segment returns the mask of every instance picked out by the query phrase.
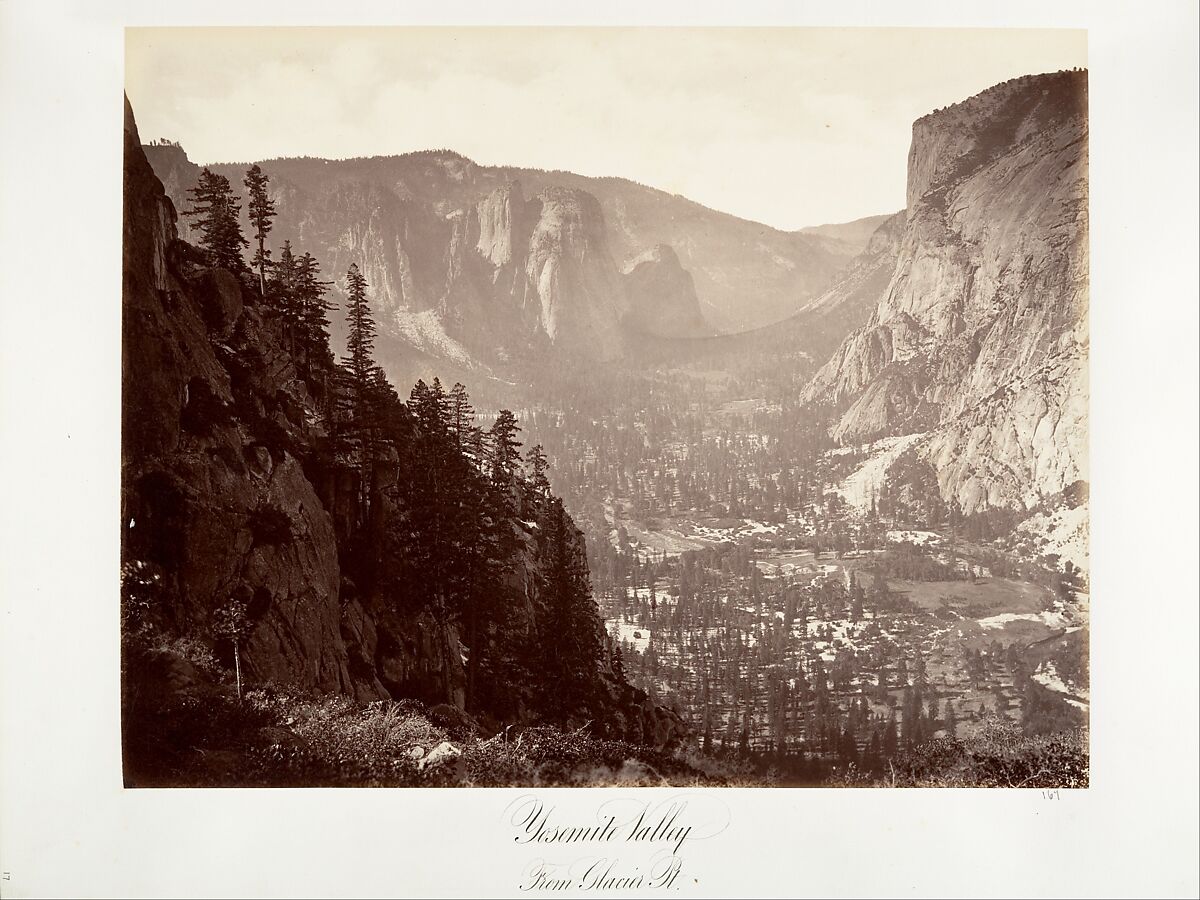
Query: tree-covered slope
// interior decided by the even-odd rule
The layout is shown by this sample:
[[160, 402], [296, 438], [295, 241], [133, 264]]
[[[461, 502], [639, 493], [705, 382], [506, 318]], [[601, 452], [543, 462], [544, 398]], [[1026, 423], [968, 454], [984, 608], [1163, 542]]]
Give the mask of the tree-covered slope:
[[125, 726], [128, 778], [155, 780], [155, 767], [184, 765], [155, 737], [207, 682], [193, 660], [211, 655], [226, 690], [234, 677], [248, 689], [286, 689], [344, 696], [357, 703], [406, 699], [458, 711], [478, 731], [543, 722], [591, 729], [595, 735], [664, 747], [680, 738], [679, 720], [624, 683], [589, 591], [582, 537], [546, 484], [535, 454], [522, 455], [516, 418], [503, 414], [489, 430], [477, 425], [465, 389], [420, 384], [403, 403], [367, 355], [363, 366], [335, 363], [321, 311], [275, 268], [263, 294], [258, 277], [239, 262], [216, 268], [213, 253], [177, 239], [175, 208], [146, 160], [127, 104], [125, 138], [122, 513]]

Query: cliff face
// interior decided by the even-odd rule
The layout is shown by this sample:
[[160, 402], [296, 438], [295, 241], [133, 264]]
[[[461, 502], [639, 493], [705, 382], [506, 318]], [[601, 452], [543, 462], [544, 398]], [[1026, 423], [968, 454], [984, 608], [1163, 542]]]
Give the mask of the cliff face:
[[602, 214], [597, 200], [589, 194], [574, 189], [550, 188], [538, 196], [539, 216], [528, 245], [525, 268], [527, 280], [523, 306], [525, 310], [536, 309], [538, 326], [554, 345], [567, 352], [610, 359], [620, 354], [622, 347], [619, 323], [626, 306], [623, 287], [607, 247]]
[[[388, 557], [388, 537], [404, 530], [409, 516], [399, 486], [410, 420], [397, 426], [402, 436], [379, 458], [370, 481], [369, 516], [361, 512], [358, 471], [332, 450], [325, 424], [336, 398], [306, 358], [303, 374], [278, 321], [233, 274], [205, 267], [194, 249], [177, 236], [175, 210], [143, 153], [128, 102], [125, 111], [124, 211], [122, 496], [123, 558], [153, 581], [155, 598], [144, 615], [163, 634], [196, 641], [223, 652], [214, 627], [217, 611], [234, 599], [245, 604], [249, 625], [240, 651], [242, 674], [253, 685], [273, 683], [348, 695], [359, 701], [407, 698], [464, 708], [467, 653], [455, 622], [422, 594], [420, 583], [398, 584], [387, 568], [412, 563]], [[665, 746], [684, 732], [679, 718], [657, 707], [605, 667], [594, 678], [604, 725], [615, 735]], [[515, 628], [533, 634], [548, 603], [546, 550], [536, 541], [537, 528], [514, 517], [508, 525], [517, 537], [503, 567], [521, 604], [510, 612]], [[448, 220], [456, 253], [474, 255], [482, 245], [501, 270], [513, 264], [510, 239], [528, 206], [498, 204], [487, 239], [464, 223]], [[558, 229], [571, 236], [565, 245], [545, 244], [544, 265], [568, 268], [603, 250], [582, 215]], [[537, 296], [564, 331], [577, 327], [570, 299], [550, 290]], [[534, 685], [504, 685], [497, 688], [522, 721], [537, 717], [521, 700], [534, 694]], [[576, 216], [567, 197], [539, 200], [542, 218]], [[582, 537], [572, 525], [568, 536], [576, 554], [583, 556]], [[368, 220], [359, 239], [383, 233]]]
[[869, 322], [849, 336], [803, 392], [805, 402], [832, 405], [839, 415], [832, 432], [839, 441], [858, 442], [886, 434], [931, 432], [921, 451], [936, 464], [943, 493], [969, 512], [986, 505], [1028, 505], [1086, 477], [1087, 233], [1086, 73], [1061, 73], [1014, 80], [915, 123], [909, 162], [909, 208], [888, 279]]
[[[356, 262], [367, 279], [374, 310], [384, 332], [425, 353], [486, 366], [515, 356], [542, 353], [557, 346], [569, 354], [608, 358], [623, 350], [614, 327], [630, 305], [645, 309], [646, 303], [628, 298], [626, 273], [661, 245], [672, 247], [667, 269], [678, 268], [692, 284], [671, 283], [670, 304], [682, 298], [689, 308], [663, 317], [669, 336], [698, 336], [718, 330], [738, 331], [781, 320], [822, 292], [857, 250], [856, 243], [815, 234], [784, 232], [707, 209], [688, 200], [620, 179], [588, 178], [570, 173], [480, 166], [447, 150], [362, 160], [285, 159], [262, 162], [278, 212], [271, 243], [288, 240], [313, 252], [329, 274], [340, 274]], [[200, 170], [179, 147], [147, 145], [145, 152], [177, 208], [183, 208]], [[221, 164], [210, 167], [240, 187], [246, 166]], [[632, 320], [631, 327], [654, 326], [658, 313]], [[188, 222], [179, 222], [180, 237], [194, 241]]]
[[624, 267], [625, 285], [629, 300], [629, 309], [625, 319], [627, 326], [640, 333], [672, 338], [695, 338], [712, 336], [714, 331], [701, 312], [692, 275], [682, 266], [676, 253], [669, 245], [659, 244], [639, 256]]
[[[212, 269], [191, 283], [178, 276], [174, 258], [182, 250], [175, 233], [175, 212], [141, 151], [131, 111], [126, 104], [123, 321], [123, 515], [126, 555], [161, 568], [172, 600], [168, 608], [155, 612], [182, 633], [208, 627], [214, 611], [235, 596], [248, 601], [257, 620], [244, 652], [247, 675], [376, 698], [385, 692], [374, 679], [352, 677], [341, 629], [340, 574], [332, 520], [295, 457], [274, 438], [279, 431], [299, 441], [316, 439], [310, 427], [314, 404], [281, 345], [256, 310], [246, 307], [238, 281], [227, 272]], [[286, 519], [290, 540], [264, 525], [266, 517], [279, 513]]]

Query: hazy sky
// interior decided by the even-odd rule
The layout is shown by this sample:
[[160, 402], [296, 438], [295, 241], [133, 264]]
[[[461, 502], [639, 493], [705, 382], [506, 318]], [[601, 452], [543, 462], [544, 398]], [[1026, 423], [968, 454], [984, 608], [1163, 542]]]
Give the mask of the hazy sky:
[[127, 90], [144, 140], [163, 136], [181, 142], [193, 162], [244, 161], [303, 155], [333, 158], [398, 154], [419, 149], [451, 148], [482, 164], [502, 164], [627, 177], [741, 216], [789, 229], [897, 210], [904, 205], [907, 155], [913, 119], [1014, 76], [1087, 65], [1084, 31], [762, 28], [398, 28], [352, 29], [134, 28], [126, 32]]

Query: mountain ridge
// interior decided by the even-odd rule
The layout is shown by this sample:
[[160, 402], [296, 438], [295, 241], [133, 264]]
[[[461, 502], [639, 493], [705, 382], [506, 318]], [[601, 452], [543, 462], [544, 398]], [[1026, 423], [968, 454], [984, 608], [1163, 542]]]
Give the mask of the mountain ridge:
[[[325, 255], [337, 255], [340, 235], [351, 223], [321, 231], [318, 222], [332, 218], [324, 194], [337, 182], [356, 181], [373, 186], [382, 204], [391, 209], [407, 205], [438, 218], [472, 207], [498, 187], [517, 181], [531, 200], [549, 186], [573, 187], [597, 197], [608, 241], [617, 269], [658, 243], [670, 245], [693, 278], [702, 314], [719, 331], [742, 330], [785, 318], [826, 287], [854, 254], [852, 248], [817, 236], [784, 231], [709, 208], [687, 198], [614, 176], [599, 178], [562, 171], [481, 166], [454, 151], [419, 151], [402, 155], [362, 157], [339, 161], [300, 157], [264, 161], [279, 211], [276, 227], [277, 237], [312, 246], [315, 237]], [[199, 169], [179, 146], [146, 146], [147, 155], [179, 208]], [[427, 308], [435, 301], [389, 288], [378, 298], [383, 308]], [[214, 164], [212, 168], [238, 184], [242, 173], [241, 164]], [[391, 264], [377, 282], [387, 286], [401, 280], [399, 263]]]

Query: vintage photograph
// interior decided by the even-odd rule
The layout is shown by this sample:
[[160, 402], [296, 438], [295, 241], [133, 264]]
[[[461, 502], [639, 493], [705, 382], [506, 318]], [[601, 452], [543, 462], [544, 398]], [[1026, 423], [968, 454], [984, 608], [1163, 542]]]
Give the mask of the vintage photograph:
[[125, 29], [121, 355], [121, 738], [125, 787], [419, 787], [580, 786], [1077, 788], [1089, 786], [1089, 127], [1087, 34], [1081, 30], [797, 28], [499, 27], [261, 28], [166, 27]]

